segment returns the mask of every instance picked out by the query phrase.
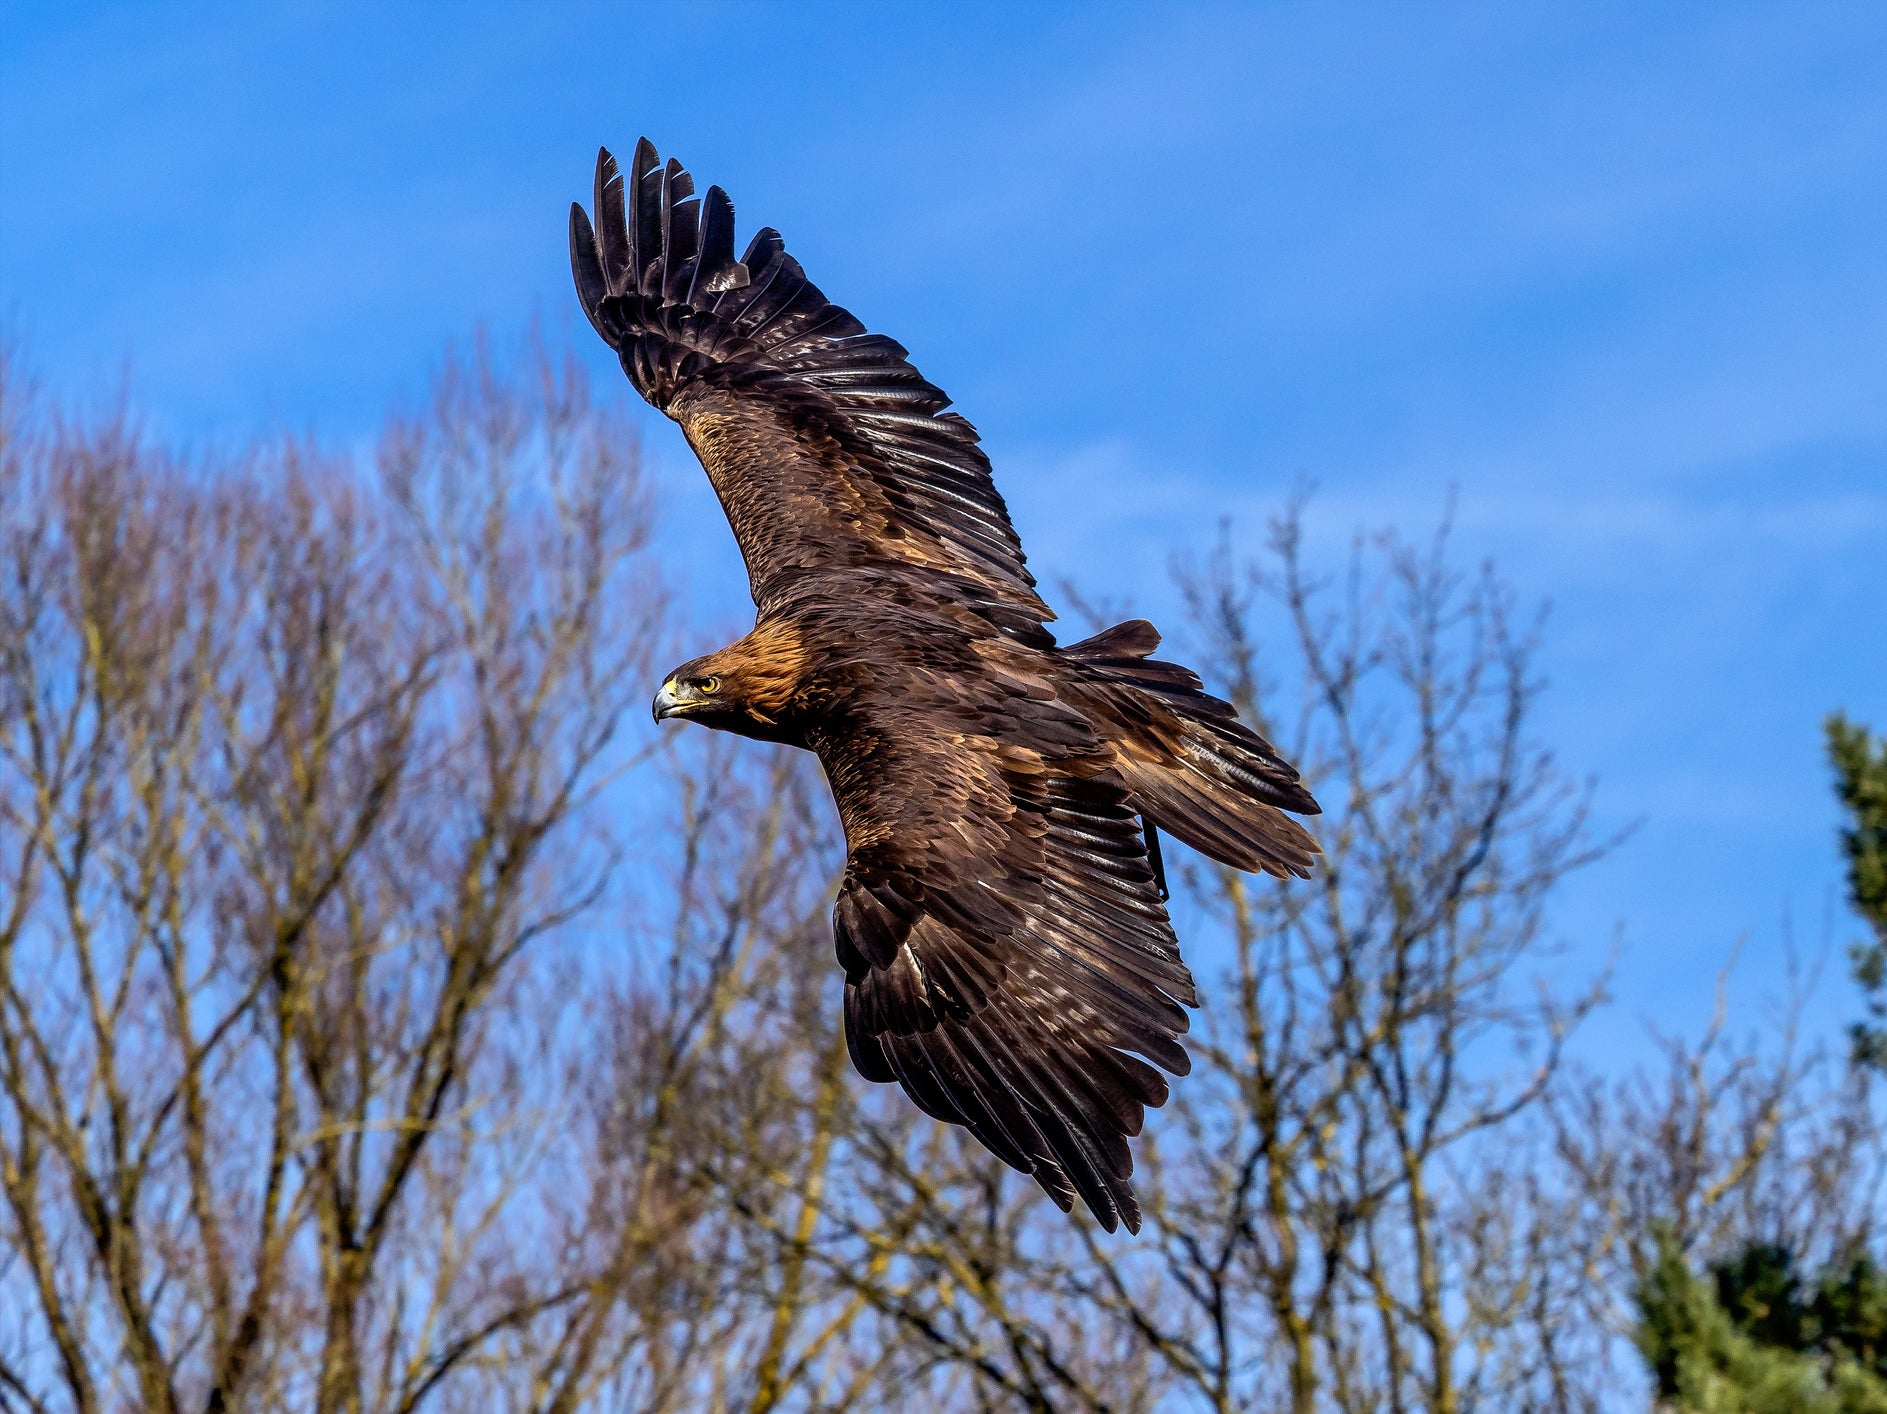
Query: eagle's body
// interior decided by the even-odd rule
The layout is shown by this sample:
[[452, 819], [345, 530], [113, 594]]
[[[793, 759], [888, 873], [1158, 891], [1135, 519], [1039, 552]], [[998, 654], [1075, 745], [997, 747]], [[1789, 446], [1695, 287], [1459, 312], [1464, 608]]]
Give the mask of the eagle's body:
[[585, 310], [642, 394], [679, 423], [712, 479], [745, 558], [759, 615], [749, 636], [675, 670], [656, 699], [656, 712], [816, 752], [837, 802], [849, 854], [833, 915], [851, 1057], [868, 1079], [898, 1082], [927, 1113], [960, 1124], [1068, 1207], [1078, 1193], [1106, 1227], [1139, 1225], [1126, 1140], [1168, 1090], [1142, 1056], [1179, 1075], [1189, 1066], [1179, 1039], [1196, 996], [1166, 915], [1154, 824], [1228, 865], [1280, 875], [1308, 874], [1317, 846], [1283, 811], [1316, 811], [1294, 770], [1186, 669], [1149, 658], [1159, 635], [1141, 620], [1059, 648], [973, 429], [909, 363], [903, 350], [825, 299], [768, 229], [734, 260], [731, 204], [716, 187], [700, 202], [677, 162], [662, 167], [644, 140], [626, 182], [606, 152], [598, 160], [594, 227], [580, 206], [572, 211], [573, 268]]

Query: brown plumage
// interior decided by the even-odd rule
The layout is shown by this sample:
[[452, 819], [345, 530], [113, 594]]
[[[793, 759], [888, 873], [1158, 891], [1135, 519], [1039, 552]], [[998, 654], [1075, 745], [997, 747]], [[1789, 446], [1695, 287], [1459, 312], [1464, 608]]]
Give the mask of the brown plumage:
[[593, 223], [580, 204], [571, 209], [572, 266], [584, 310], [644, 397], [680, 424], [718, 494], [742, 550], [759, 614], [748, 637], [675, 670], [656, 699], [656, 712], [816, 752], [837, 802], [849, 853], [833, 916], [851, 1058], [869, 1080], [898, 1083], [926, 1113], [966, 1127], [1004, 1161], [1034, 1176], [1066, 1211], [1078, 1193], [1106, 1229], [1139, 1227], [1127, 1140], [1168, 1094], [1162, 1074], [1190, 1069], [1180, 1041], [1197, 994], [1166, 915], [1155, 825], [1236, 869], [1307, 876], [1318, 846], [1284, 811], [1317, 812], [1295, 770], [1183, 667], [1151, 658], [1160, 636], [1141, 620], [1059, 648], [974, 429], [907, 360], [905, 350], [825, 299], [768, 228], [735, 260], [732, 204], [718, 187], [696, 200], [690, 176], [643, 140], [625, 177], [607, 151], [598, 156]]

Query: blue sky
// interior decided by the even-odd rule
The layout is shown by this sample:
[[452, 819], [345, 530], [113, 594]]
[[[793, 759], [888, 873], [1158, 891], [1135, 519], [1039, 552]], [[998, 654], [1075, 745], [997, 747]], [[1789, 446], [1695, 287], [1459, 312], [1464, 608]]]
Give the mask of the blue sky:
[[[903, 343], [980, 427], [1037, 568], [1171, 619], [1168, 556], [1209, 545], [1221, 515], [1250, 539], [1295, 485], [1315, 482], [1314, 527], [1326, 547], [1367, 526], [1430, 527], [1454, 491], [1463, 552], [1492, 555], [1527, 597], [1552, 601], [1543, 729], [1571, 770], [1596, 777], [1602, 823], [1643, 822], [1627, 847], [1571, 885], [1557, 921], [1579, 959], [1602, 960], [1624, 925], [1618, 1016], [1602, 1032], [1702, 1017], [1713, 971], [1744, 932], [1743, 993], [1777, 986], [1785, 916], [1803, 946], [1846, 935], [1817, 723], [1832, 706], [1887, 724], [1887, 6], [1327, 4], [1174, 7], [919, 5], [23, 5], [0, 0], [0, 308], [56, 390], [90, 396], [128, 379], [159, 433], [197, 442], [292, 428], [344, 443], [368, 438], [390, 400], [417, 392], [448, 338], [573, 319], [563, 221], [600, 141], [625, 149], [643, 132], [735, 197], [744, 230], [773, 223], [827, 291]], [[672, 549], [702, 615], [732, 622], [744, 589], [731, 543], [678, 434], [651, 416], [647, 441], [670, 501]], [[577, 328], [598, 376], [615, 377], [608, 352]], [[1826, 1015], [1849, 1001], [1837, 974]]]

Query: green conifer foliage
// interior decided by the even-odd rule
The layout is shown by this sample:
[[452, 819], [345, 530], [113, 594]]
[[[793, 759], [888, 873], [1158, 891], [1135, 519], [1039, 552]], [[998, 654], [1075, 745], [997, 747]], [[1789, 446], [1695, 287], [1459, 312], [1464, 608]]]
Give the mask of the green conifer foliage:
[[1887, 1317], [1887, 1280], [1866, 1258], [1854, 1261], [1809, 1288], [1787, 1249], [1759, 1244], [1712, 1268], [1709, 1281], [1693, 1272], [1674, 1243], [1661, 1236], [1656, 1262], [1635, 1293], [1639, 1310], [1638, 1343], [1655, 1377], [1658, 1408], [1676, 1414], [1887, 1414], [1887, 1369], [1881, 1364], [1883, 1317]]
[[1836, 713], [1825, 724], [1828, 751], [1836, 776], [1836, 791], [1847, 816], [1840, 840], [1846, 861], [1851, 904], [1873, 930], [1873, 940], [1856, 944], [1851, 951], [1855, 975], [1866, 997], [1869, 1017], [1853, 1027], [1856, 1059], [1862, 1063], [1887, 1071], [1887, 738], [1874, 738], [1867, 729]]
[[[1676, 1414], [1887, 1414], [1887, 1274], [1865, 1254], [1854, 1255], [1816, 1276], [1803, 1272], [1789, 1248], [1756, 1242], [1699, 1275], [1667, 1234], [1659, 1234], [1656, 1261], [1637, 1288], [1638, 1344], [1655, 1377], [1658, 1409]], [[1873, 935], [1852, 948], [1854, 972], [1866, 998], [1868, 1017], [1853, 1027], [1856, 1060], [1887, 1071], [1887, 742], [1837, 712], [1825, 724], [1827, 748], [1845, 818], [1841, 837], [1850, 901]]]

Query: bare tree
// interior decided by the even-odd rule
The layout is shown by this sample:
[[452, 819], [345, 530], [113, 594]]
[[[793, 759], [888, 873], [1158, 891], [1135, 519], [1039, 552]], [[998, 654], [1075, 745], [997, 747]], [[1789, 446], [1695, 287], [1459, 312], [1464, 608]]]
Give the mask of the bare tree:
[[[612, 848], [581, 821], [621, 754], [617, 731], [659, 627], [659, 599], [635, 568], [645, 532], [631, 439], [589, 404], [581, 377], [538, 353], [506, 377], [483, 350], [448, 364], [429, 407], [390, 432], [373, 477], [286, 445], [239, 467], [185, 467], [146, 447], [126, 418], [66, 424], [35, 407], [12, 370], [0, 390], [0, 888], [0, 1177], [8, 1218], [7, 1307], [22, 1314], [1, 1380], [24, 1407], [410, 1409], [509, 1330], [594, 1298], [593, 1265], [542, 1260], [517, 1238], [526, 1176], [556, 1148], [536, 1070], [559, 1051], [568, 1007], [522, 988], [515, 963], [527, 947], [567, 932], [606, 889]], [[572, 1213], [538, 1212], [546, 1241], [570, 1243]]]
[[[1535, 634], [1516, 624], [1509, 595], [1489, 571], [1464, 575], [1450, 564], [1445, 528], [1425, 547], [1391, 537], [1358, 546], [1338, 579], [1317, 579], [1307, 567], [1298, 512], [1273, 525], [1270, 562], [1239, 573], [1226, 554], [1182, 578], [1213, 669], [1242, 709], [1290, 744], [1325, 803], [1323, 868], [1309, 884], [1270, 889], [1223, 870], [1196, 876], [1192, 887], [1229, 936], [1231, 960], [1198, 1048], [1203, 1071], [1178, 1092], [1183, 1134], [1165, 1145], [1151, 1227], [1162, 1277], [1157, 1304], [1135, 1296], [1123, 1261], [1094, 1243], [1095, 1295], [1118, 1302], [1199, 1400], [1221, 1410], [1274, 1401], [1295, 1411], [1512, 1407], [1501, 1352], [1512, 1340], [1526, 1277], [1486, 1260], [1490, 1241], [1512, 1215], [1489, 1167], [1549, 1088], [1569, 1032], [1600, 997], [1596, 987], [1559, 1002], [1524, 972], [1546, 949], [1545, 907], [1557, 882], [1594, 857], [1583, 800], [1532, 734]], [[1282, 608], [1296, 708], [1265, 689], [1256, 623], [1265, 596]]]
[[[1452, 1410], [1510, 1406], [1516, 1391], [1550, 1383], [1537, 1350], [1540, 1284], [1529, 1262], [1551, 1231], [1537, 1204], [1516, 1205], [1515, 1173], [1499, 1163], [1548, 1093], [1568, 1034], [1600, 996], [1596, 985], [1560, 1002], [1525, 974], [1546, 949], [1545, 908], [1557, 881], [1593, 857], [1582, 798], [1531, 735], [1534, 643], [1492, 575], [1460, 576], [1449, 566], [1444, 535], [1420, 549], [1392, 539], [1361, 545], [1340, 582], [1322, 583], [1308, 570], [1296, 511], [1275, 525], [1268, 563], [1240, 569], [1227, 553], [1182, 576], [1197, 637], [1188, 654], [1302, 763], [1325, 804], [1325, 864], [1315, 880], [1283, 887], [1197, 866], [1181, 870], [1190, 954], [1224, 961], [1208, 997], [1193, 1073], [1140, 1151], [1147, 1228], [1138, 1242], [1112, 1239], [1060, 1214], [947, 1137], [861, 1111], [847, 1160], [867, 1168], [815, 1227], [820, 1265], [874, 1309], [906, 1345], [904, 1381], [927, 1377], [929, 1397], [977, 1407], [1102, 1410], [1163, 1407]], [[1270, 660], [1297, 679], [1295, 708], [1265, 689], [1256, 629], [1267, 604], [1281, 611], [1282, 640]]]

